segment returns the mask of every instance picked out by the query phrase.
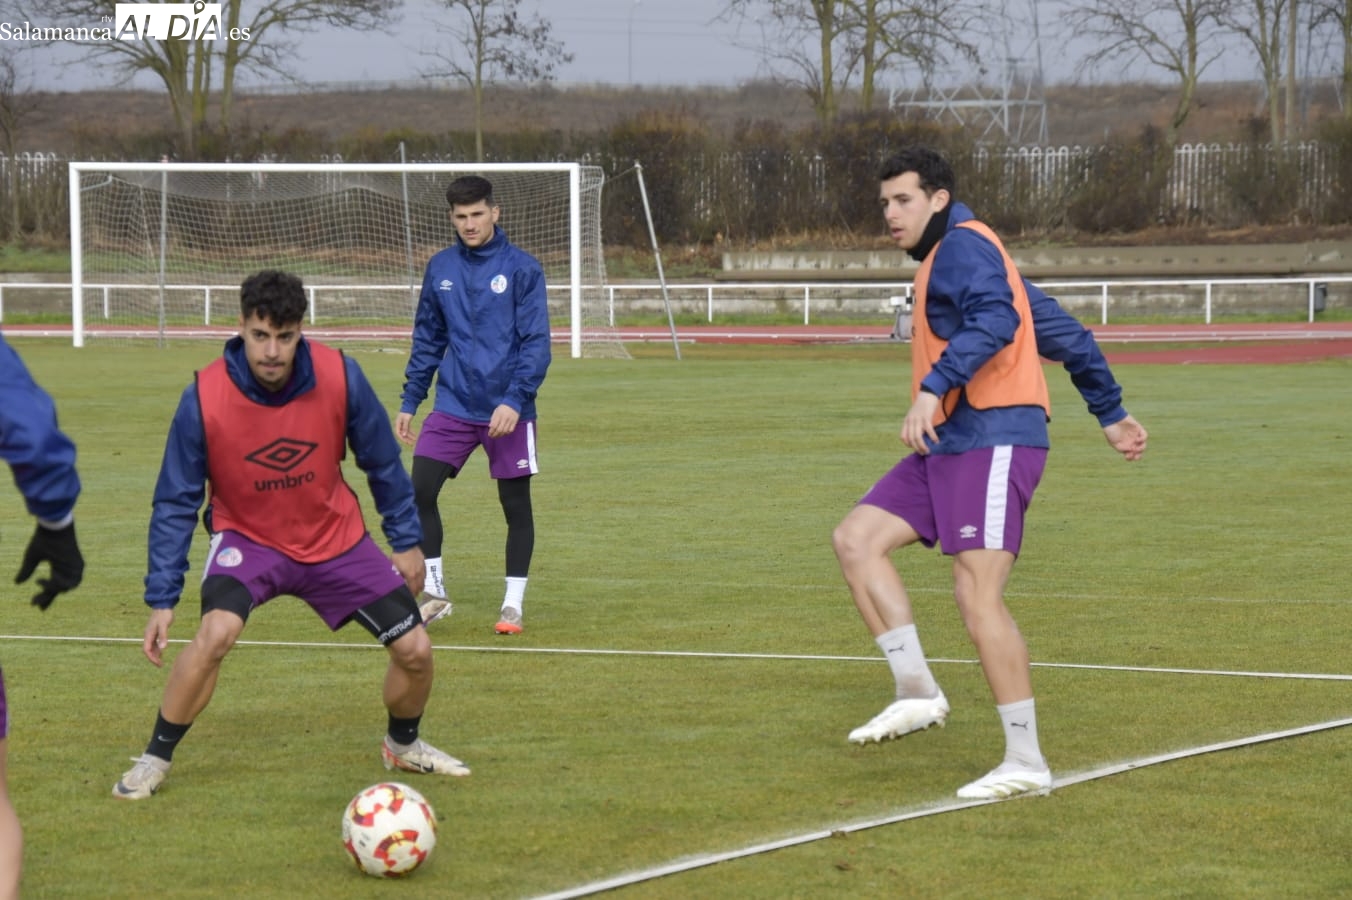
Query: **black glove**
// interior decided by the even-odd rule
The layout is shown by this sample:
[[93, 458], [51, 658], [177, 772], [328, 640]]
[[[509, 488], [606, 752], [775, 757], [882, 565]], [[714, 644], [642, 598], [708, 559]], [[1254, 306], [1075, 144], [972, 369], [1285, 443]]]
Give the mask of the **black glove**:
[[39, 578], [36, 583], [42, 588], [32, 599], [31, 603], [45, 610], [60, 593], [74, 589], [81, 583], [84, 569], [84, 560], [76, 539], [74, 525], [72, 521], [64, 527], [57, 529], [50, 529], [38, 524], [25, 552], [21, 566], [15, 578], [15, 584], [24, 583], [32, 576], [40, 562], [47, 561], [50, 565], [50, 577], [45, 579]]

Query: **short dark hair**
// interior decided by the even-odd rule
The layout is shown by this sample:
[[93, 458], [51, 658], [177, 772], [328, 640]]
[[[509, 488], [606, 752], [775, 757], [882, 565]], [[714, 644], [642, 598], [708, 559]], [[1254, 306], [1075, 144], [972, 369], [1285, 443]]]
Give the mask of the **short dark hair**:
[[933, 149], [922, 146], [909, 146], [891, 156], [883, 163], [879, 175], [879, 181], [888, 181], [907, 172], [916, 172], [920, 186], [930, 197], [938, 190], [946, 190], [952, 195], [956, 188], [956, 179], [951, 166], [943, 156]]
[[307, 295], [301, 279], [294, 275], [276, 270], [263, 270], [246, 278], [241, 287], [241, 314], [246, 320], [256, 313], [260, 319], [279, 327], [298, 323], [303, 320], [308, 307]]
[[472, 205], [481, 201], [485, 202], [491, 207], [495, 205], [493, 195], [493, 185], [488, 179], [474, 175], [466, 175], [454, 179], [447, 188], [446, 193], [448, 204], [452, 207], [459, 205]]

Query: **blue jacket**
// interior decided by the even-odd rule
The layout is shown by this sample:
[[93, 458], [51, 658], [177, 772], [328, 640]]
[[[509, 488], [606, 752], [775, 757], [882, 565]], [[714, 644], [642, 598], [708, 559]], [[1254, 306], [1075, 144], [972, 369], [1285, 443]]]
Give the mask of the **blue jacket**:
[[[206, 495], [207, 451], [201, 410], [195, 383], [184, 389], [169, 429], [163, 460], [155, 489], [149, 533], [145, 602], [153, 608], [171, 608], [177, 604], [183, 589], [193, 531]], [[386, 412], [357, 361], [344, 356], [347, 385], [347, 441], [356, 462], [365, 473], [388, 543], [396, 553], [421, 544], [422, 532], [413, 497], [412, 486]], [[292, 377], [284, 389], [274, 395], [259, 385], [249, 369], [242, 337], [230, 338], [223, 353], [231, 380], [255, 403], [279, 406], [314, 388], [315, 376], [307, 341], [302, 338], [297, 349]], [[211, 528], [209, 508], [204, 519], [209, 532]]]
[[29, 512], [46, 524], [60, 525], [69, 521], [82, 488], [75, 465], [76, 449], [71, 439], [59, 429], [54, 403], [51, 398], [34, 380], [20, 357], [0, 335], [0, 455], [11, 467], [14, 479]]
[[535, 258], [509, 242], [503, 229], [496, 227], [494, 236], [480, 248], [469, 248], [458, 242], [434, 255], [428, 262], [415, 315], [412, 348], [399, 410], [412, 415], [428, 394], [434, 372], [438, 383], [433, 409], [470, 422], [488, 424], [496, 407], [504, 403], [517, 411], [522, 419], [537, 419], [535, 399], [551, 360], [549, 319], [543, 270]]
[[[926, 294], [926, 317], [933, 331], [949, 344], [921, 385], [938, 396], [967, 383], [987, 360], [1012, 341], [1018, 322], [1002, 257], [996, 246], [975, 231], [955, 226], [974, 217], [968, 206], [954, 202], [947, 231], [937, 247]], [[1121, 391], [1092, 333], [1042, 290], [1023, 279], [1030, 303], [1039, 356], [1062, 364], [1091, 412], [1104, 427], [1127, 417], [1121, 403]], [[963, 397], [949, 418], [936, 429], [940, 440], [931, 448], [934, 453], [958, 453], [978, 448], [1009, 444], [1047, 448], [1049, 444], [1046, 413], [1038, 406], [1024, 406], [976, 410]]]

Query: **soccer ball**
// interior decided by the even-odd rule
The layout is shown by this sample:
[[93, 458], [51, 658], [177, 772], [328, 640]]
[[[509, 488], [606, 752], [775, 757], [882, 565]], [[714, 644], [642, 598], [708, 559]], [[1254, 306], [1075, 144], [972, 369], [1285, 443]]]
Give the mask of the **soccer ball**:
[[436, 845], [437, 827], [435, 814], [422, 795], [405, 784], [387, 782], [376, 784], [359, 792], [348, 805], [343, 815], [341, 830], [344, 846], [361, 871], [374, 876], [401, 877], [412, 872], [426, 860]]

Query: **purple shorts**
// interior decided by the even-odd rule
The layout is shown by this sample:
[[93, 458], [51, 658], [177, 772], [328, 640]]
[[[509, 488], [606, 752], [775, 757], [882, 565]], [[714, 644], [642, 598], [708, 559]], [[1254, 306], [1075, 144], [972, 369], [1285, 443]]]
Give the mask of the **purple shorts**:
[[1048, 450], [1041, 448], [1005, 445], [953, 454], [907, 455], [858, 501], [880, 508], [905, 520], [918, 534], [926, 547], [938, 545], [947, 556], [974, 549], [1003, 549], [1017, 555], [1021, 546], [1024, 516], [1044, 470]]
[[213, 535], [202, 579], [215, 575], [227, 576], [241, 582], [252, 597], [251, 611], [280, 595], [293, 595], [305, 602], [322, 618], [331, 630], [336, 630], [348, 621], [356, 611], [398, 589], [404, 582], [390, 560], [368, 535], [350, 550], [332, 560], [310, 564], [300, 563], [273, 549], [260, 545], [234, 531], [224, 531]]
[[513, 479], [538, 473], [536, 438], [536, 420], [520, 420], [512, 433], [496, 438], [488, 437], [488, 425], [468, 422], [434, 410], [424, 421], [414, 449], [415, 456], [422, 456], [450, 465], [459, 473], [476, 446], [483, 446], [489, 462], [490, 476], [495, 479]]
[[4, 685], [3, 670], [0, 670], [0, 740], [6, 739], [8, 732], [8, 712], [5, 694]]

